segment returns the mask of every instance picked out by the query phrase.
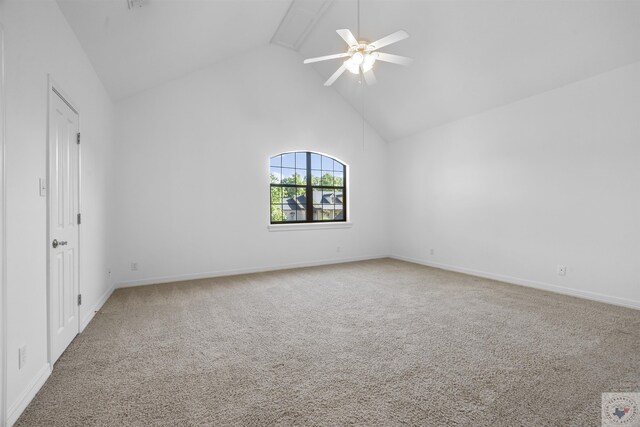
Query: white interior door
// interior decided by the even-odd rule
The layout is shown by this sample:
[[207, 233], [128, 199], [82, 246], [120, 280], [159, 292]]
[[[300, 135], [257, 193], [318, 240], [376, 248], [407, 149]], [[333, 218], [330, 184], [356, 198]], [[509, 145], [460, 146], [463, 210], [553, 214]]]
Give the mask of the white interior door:
[[78, 312], [79, 260], [78, 248], [79, 244], [78, 214], [79, 206], [79, 147], [78, 143], [79, 125], [78, 113], [68, 105], [57, 92], [53, 89], [50, 95], [49, 140], [49, 173], [48, 180], [49, 220], [49, 284], [51, 339], [51, 363], [55, 362], [79, 332]]

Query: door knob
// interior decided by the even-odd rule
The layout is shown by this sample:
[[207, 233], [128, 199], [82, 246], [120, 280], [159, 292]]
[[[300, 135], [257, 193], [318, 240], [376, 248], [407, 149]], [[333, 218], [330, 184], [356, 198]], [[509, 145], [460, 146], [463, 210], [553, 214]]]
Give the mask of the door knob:
[[52, 243], [53, 248], [57, 248], [58, 246], [62, 246], [67, 245], [68, 242], [66, 241], [57, 241], [57, 239], [54, 239]]

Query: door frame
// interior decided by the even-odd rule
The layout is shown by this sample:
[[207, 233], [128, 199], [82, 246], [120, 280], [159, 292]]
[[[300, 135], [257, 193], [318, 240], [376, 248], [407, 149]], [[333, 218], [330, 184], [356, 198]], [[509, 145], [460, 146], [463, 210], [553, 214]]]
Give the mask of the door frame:
[[[51, 267], [50, 262], [52, 237], [50, 227], [50, 175], [50, 128], [51, 124], [50, 120], [53, 107], [52, 103], [55, 96], [59, 96], [78, 116], [78, 132], [80, 132], [81, 126], [79, 110], [76, 105], [66, 93], [48, 73], [47, 113], [46, 160], [46, 248], [47, 293], [46, 291], [47, 303], [47, 358], [50, 368], [53, 369], [52, 350], [52, 332], [51, 327], [52, 323], [51, 290]], [[77, 166], [78, 176], [78, 211], [81, 212], [81, 190], [82, 186], [81, 169], [81, 144], [78, 144], [78, 162]], [[81, 294], [81, 282], [80, 278], [81, 266], [81, 227], [78, 226], [78, 293]], [[81, 305], [78, 305], [78, 335], [80, 332], [81, 328]]]

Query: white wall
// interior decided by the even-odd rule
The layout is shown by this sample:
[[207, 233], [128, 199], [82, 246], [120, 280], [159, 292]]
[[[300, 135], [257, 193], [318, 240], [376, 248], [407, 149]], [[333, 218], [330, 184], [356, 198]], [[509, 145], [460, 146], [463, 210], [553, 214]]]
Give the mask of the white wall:
[[[7, 342], [8, 418], [15, 419], [48, 373], [47, 352], [46, 248], [48, 244], [46, 234], [46, 198], [38, 196], [38, 179], [46, 176], [47, 98], [47, 76], [48, 72], [72, 100], [80, 113], [80, 125], [82, 136], [82, 192], [81, 265], [80, 288], [84, 298], [80, 313], [85, 324], [102, 295], [107, 295], [112, 286], [107, 276], [108, 253], [107, 212], [112, 177], [113, 127], [113, 105], [71, 30], [54, 1], [4, 1], [0, 19], [5, 28], [6, 90], [7, 268], [8, 331]], [[27, 345], [27, 364], [22, 370], [18, 369], [18, 348]]]
[[[265, 46], [143, 93], [117, 104], [117, 201], [117, 253], [114, 268], [120, 284], [134, 284], [193, 277], [388, 255], [388, 241], [386, 229], [388, 186], [387, 144], [368, 127], [364, 147], [362, 141], [362, 119], [334, 91], [323, 86], [323, 79], [295, 53], [275, 46]], [[350, 166], [349, 187], [351, 229], [274, 232], [268, 231], [269, 213], [268, 161], [271, 155], [290, 150], [321, 151], [344, 161]], [[130, 271], [130, 262], [138, 262], [138, 271]]]
[[[640, 62], [632, 65], [437, 128], [390, 144], [392, 197], [391, 206], [407, 207], [390, 213], [391, 251], [394, 256], [528, 285], [542, 287], [640, 308]], [[559, 263], [568, 267], [566, 277], [556, 274]]]

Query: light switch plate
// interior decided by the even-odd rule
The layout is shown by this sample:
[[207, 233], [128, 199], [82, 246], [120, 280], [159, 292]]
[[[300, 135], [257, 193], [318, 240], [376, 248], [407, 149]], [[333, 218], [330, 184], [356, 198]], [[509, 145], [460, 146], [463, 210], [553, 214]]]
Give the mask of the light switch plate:
[[26, 345], [24, 345], [18, 348], [18, 367], [20, 370], [23, 369], [26, 364], [27, 360], [27, 352]]
[[45, 193], [47, 192], [46, 181], [44, 178], [39, 178], [39, 195], [42, 197], [46, 197], [47, 194]]

